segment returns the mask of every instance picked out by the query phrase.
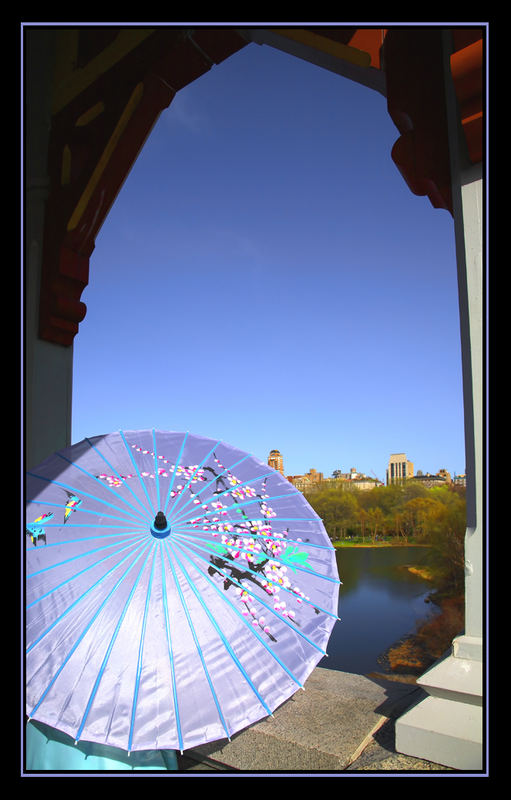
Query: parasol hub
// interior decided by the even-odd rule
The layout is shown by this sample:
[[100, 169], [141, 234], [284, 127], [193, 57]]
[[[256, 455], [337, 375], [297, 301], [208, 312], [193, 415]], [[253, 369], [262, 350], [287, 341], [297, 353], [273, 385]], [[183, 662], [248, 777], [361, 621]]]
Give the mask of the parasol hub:
[[171, 533], [171, 528], [163, 512], [159, 511], [156, 515], [155, 519], [151, 526], [150, 530], [152, 535], [156, 538], [161, 539], [165, 538]]

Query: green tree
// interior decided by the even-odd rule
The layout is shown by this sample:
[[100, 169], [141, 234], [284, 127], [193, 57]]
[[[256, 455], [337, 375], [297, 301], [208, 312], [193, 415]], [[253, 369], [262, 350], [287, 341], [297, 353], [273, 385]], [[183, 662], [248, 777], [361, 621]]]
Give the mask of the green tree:
[[419, 496], [407, 501], [404, 505], [402, 510], [402, 514], [405, 530], [411, 535], [419, 538], [425, 535], [429, 519], [431, 518], [444, 507], [441, 501], [432, 496]]
[[406, 515], [400, 511], [396, 511], [392, 519], [389, 524], [390, 531], [394, 534], [408, 542], [409, 532], [408, 521]]
[[465, 498], [454, 492], [442, 495], [443, 501], [432, 507], [424, 523], [425, 538], [430, 546], [429, 555], [430, 562], [438, 578], [439, 588], [442, 592], [453, 595], [464, 592], [464, 569], [465, 561], [464, 546], [466, 526], [466, 509]]
[[321, 518], [330, 537], [334, 541], [344, 538], [348, 529], [356, 524], [356, 518], [357, 502], [353, 492], [344, 491], [342, 488], [335, 488], [327, 489], [312, 493], [306, 497], [307, 499], [320, 518]]
[[368, 521], [368, 512], [363, 508], [358, 507], [356, 513], [356, 518], [360, 526], [362, 537], [363, 543], [365, 543], [365, 533]]
[[377, 507], [372, 507], [367, 510], [367, 524], [370, 531], [372, 542], [375, 543], [378, 533], [383, 532], [385, 519], [385, 515], [380, 507], [376, 506]]

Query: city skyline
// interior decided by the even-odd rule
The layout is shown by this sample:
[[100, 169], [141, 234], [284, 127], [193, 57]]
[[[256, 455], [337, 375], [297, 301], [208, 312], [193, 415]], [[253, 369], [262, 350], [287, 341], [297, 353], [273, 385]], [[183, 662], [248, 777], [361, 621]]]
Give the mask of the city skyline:
[[[369, 474], [364, 471], [352, 466], [348, 469], [343, 470], [341, 466], [334, 468], [331, 473], [326, 473], [314, 466], [309, 467], [307, 471], [303, 473], [294, 473], [288, 472], [285, 468], [285, 461], [284, 456], [280, 450], [276, 448], [272, 448], [267, 458], [268, 465], [282, 472], [285, 477], [303, 477], [312, 473], [316, 473], [322, 476], [327, 475], [327, 478], [335, 477], [335, 472], [344, 476], [357, 477], [373, 479], [383, 484], [388, 484], [388, 469], [392, 461], [392, 456], [403, 455], [406, 457], [406, 454], [390, 453], [388, 458], [385, 480], [373, 473]], [[420, 468], [416, 469], [413, 462], [407, 461], [411, 466], [411, 472], [409, 477], [440, 475], [446, 473], [452, 477], [465, 477], [465, 471], [452, 473], [444, 467], [440, 466], [433, 472]]]
[[390, 156], [399, 134], [387, 111], [385, 98], [377, 92], [267, 46], [251, 44], [179, 92], [154, 127], [98, 235], [90, 263], [90, 281], [81, 298], [88, 309], [74, 344], [72, 442], [121, 429], [153, 428], [191, 432], [233, 444], [265, 461], [270, 450], [278, 443], [290, 474], [303, 474], [315, 463], [327, 474], [346, 464], [384, 481], [388, 456], [396, 447], [410, 454], [420, 470], [437, 463], [452, 474], [465, 472], [460, 340], [453, 218], [444, 210], [433, 209], [427, 198], [413, 195]]

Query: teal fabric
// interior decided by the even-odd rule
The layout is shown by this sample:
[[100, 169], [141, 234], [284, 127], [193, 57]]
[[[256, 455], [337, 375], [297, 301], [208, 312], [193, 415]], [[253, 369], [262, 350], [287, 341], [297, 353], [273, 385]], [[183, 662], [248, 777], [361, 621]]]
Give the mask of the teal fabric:
[[118, 771], [151, 770], [166, 771], [178, 769], [177, 755], [175, 750], [159, 750], [135, 751], [128, 756], [127, 751], [117, 748], [89, 742], [79, 742], [75, 745], [71, 737], [38, 721], [32, 720], [26, 724], [26, 770], [59, 772], [77, 770], [100, 771]]

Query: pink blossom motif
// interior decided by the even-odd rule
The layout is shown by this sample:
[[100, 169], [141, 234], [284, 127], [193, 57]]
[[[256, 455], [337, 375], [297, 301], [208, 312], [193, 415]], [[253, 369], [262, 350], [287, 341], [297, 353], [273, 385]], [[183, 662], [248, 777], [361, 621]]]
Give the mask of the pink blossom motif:
[[261, 512], [267, 517], [272, 517], [276, 516], [276, 512], [265, 504], [266, 503], [262, 503], [261, 506]]
[[[190, 504], [202, 513], [188, 520], [188, 526], [221, 541], [222, 553], [211, 557], [211, 574], [221, 576], [224, 587], [231, 587], [236, 574], [233, 569], [247, 569], [251, 581], [260, 586], [266, 596], [272, 599], [274, 613], [298, 624], [297, 612], [302, 604], [310, 601], [298, 585], [292, 586], [286, 561], [288, 532], [273, 527], [272, 521], [278, 513], [268, 504], [269, 495], [265, 487], [265, 481], [260, 485], [245, 482], [222, 464], [215, 455], [213, 462], [215, 468], [204, 468], [197, 464], [175, 465], [161, 453], [156, 456], [167, 466], [157, 468], [157, 478], [178, 479], [168, 495], [175, 502], [188, 492]], [[253, 617], [253, 625], [271, 638], [271, 623], [264, 618], [264, 607], [246, 607], [247, 595], [240, 591], [239, 598], [244, 607], [243, 614]], [[118, 476], [99, 474], [98, 478], [112, 487], [118, 488], [134, 478], [133, 474]], [[206, 481], [214, 486], [216, 495], [208, 503], [201, 500], [200, 489], [193, 488]], [[259, 519], [246, 516], [244, 503], [254, 501]], [[135, 451], [154, 459], [155, 453], [132, 444]], [[239, 507], [240, 514], [239, 523], [226, 518]], [[156, 476], [153, 471], [142, 471], [142, 477], [154, 480]], [[284, 596], [296, 604], [296, 611], [288, 607]]]
[[[242, 523], [232, 526], [221, 535], [222, 556], [214, 556], [210, 558], [212, 566], [209, 571], [211, 575], [220, 574], [224, 579], [224, 588], [228, 589], [232, 585], [237, 585], [229, 579], [228, 574], [235, 580], [237, 574], [229, 564], [246, 563], [252, 581], [263, 589], [266, 595], [272, 598], [274, 615], [295, 624], [299, 624], [298, 610], [303, 602], [309, 600], [298, 585], [292, 585], [289, 575], [290, 566], [285, 562], [287, 550], [291, 565], [300, 562], [306, 563], [307, 556], [299, 551], [295, 544], [289, 549], [285, 531], [274, 530], [268, 521], [245, 519]], [[258, 606], [259, 600], [248, 595], [247, 591], [237, 588], [236, 593], [243, 606], [243, 616], [252, 616], [252, 625], [274, 641], [270, 625], [264, 616], [264, 606]], [[271, 511], [263, 501], [260, 505], [260, 511], [268, 516]], [[209, 523], [206, 527], [211, 531], [217, 527]], [[297, 604], [295, 610], [288, 605], [292, 601]], [[220, 504], [214, 501], [211, 505], [218, 509]], [[222, 531], [222, 525], [217, 528]]]
[[[159, 468], [157, 472], [159, 477], [170, 478], [174, 473], [178, 476], [182, 477], [192, 485], [207, 480], [204, 470], [197, 465], [181, 466], [176, 467], [166, 458], [160, 454], [155, 457], [169, 465], [171, 469]], [[104, 481], [111, 487], [118, 487], [123, 485], [126, 480], [132, 479], [138, 476], [131, 474], [118, 476], [114, 475], [108, 475], [103, 473], [95, 476], [99, 479]], [[132, 449], [141, 454], [150, 456], [154, 459], [155, 453], [132, 444]], [[155, 473], [144, 471], [141, 473], [142, 477], [148, 477], [155, 480]], [[179, 487], [179, 491], [183, 491], [183, 484]]]

